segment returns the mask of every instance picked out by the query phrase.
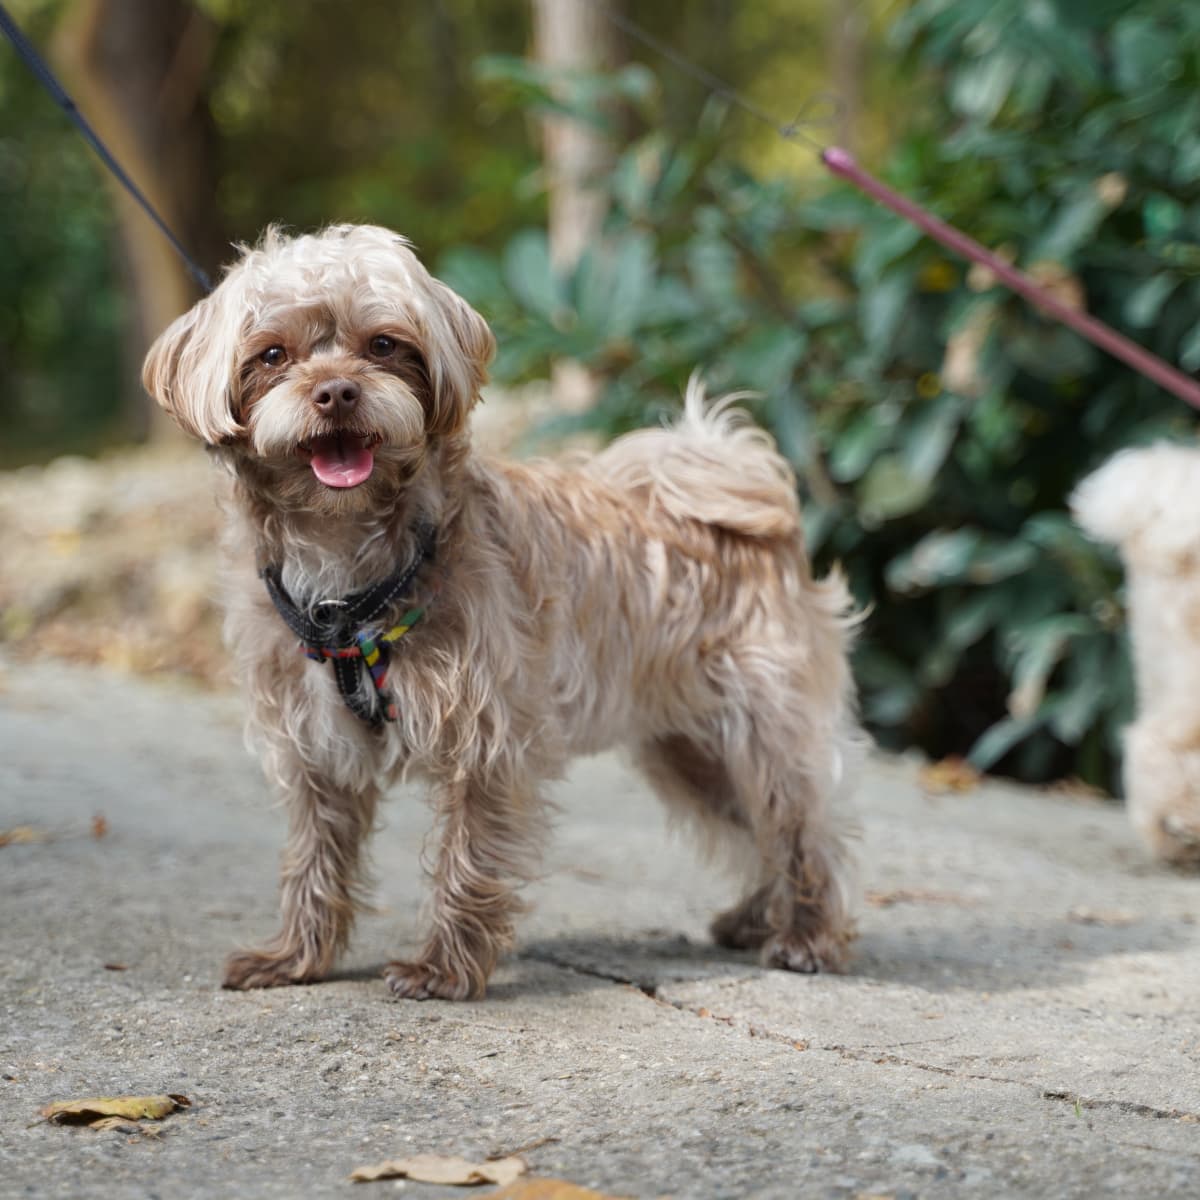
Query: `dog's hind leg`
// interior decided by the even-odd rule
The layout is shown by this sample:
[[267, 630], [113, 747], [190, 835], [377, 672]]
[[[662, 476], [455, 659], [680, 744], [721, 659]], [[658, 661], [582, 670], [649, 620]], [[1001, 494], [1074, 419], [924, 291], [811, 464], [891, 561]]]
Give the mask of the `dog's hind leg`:
[[[763, 705], [751, 716], [741, 712], [721, 722], [721, 733], [704, 743], [677, 735], [642, 744], [637, 753], [638, 764], [669, 808], [698, 818], [714, 849], [729, 845], [750, 855], [752, 884], [744, 898], [713, 921], [710, 932], [718, 944], [733, 948], [761, 948], [765, 964], [801, 972], [842, 969], [854, 928], [848, 909], [849, 863], [841, 830], [830, 810], [840, 770], [849, 770], [852, 762], [837, 763], [843, 748], [808, 737], [791, 722], [763, 720]], [[847, 739], [846, 760], [853, 758], [853, 744]]]
[[383, 971], [391, 990], [400, 997], [416, 999], [438, 998], [456, 1000], [481, 998], [499, 955], [514, 944], [514, 917], [525, 908], [516, 889], [530, 877], [538, 858], [538, 834], [545, 826], [544, 809], [533, 783], [494, 780], [465, 779], [442, 786], [436, 799], [442, 825], [440, 846], [433, 869], [432, 930], [416, 960], [390, 962]]
[[[724, 762], [712, 748], [717, 742], [716, 737], [702, 739], [676, 734], [642, 742], [634, 751], [634, 761], [670, 813], [679, 817], [700, 835], [705, 851], [716, 857], [731, 859], [739, 873], [757, 874], [757, 859], [748, 823]], [[710, 930], [716, 943], [731, 948], [759, 948], [771, 933], [765, 923], [764, 888], [754, 888], [746, 898], [714, 920]]]
[[838, 713], [813, 715], [807, 698], [780, 685], [777, 679], [768, 696], [760, 689], [757, 700], [725, 722], [724, 763], [759, 856], [760, 872], [758, 887], [714, 924], [714, 938], [737, 945], [761, 944], [764, 964], [800, 972], [843, 969], [854, 930], [849, 908], [851, 868], [845, 840], [846, 820], [834, 807], [848, 787], [858, 756], [858, 742], [849, 730], [840, 728]]

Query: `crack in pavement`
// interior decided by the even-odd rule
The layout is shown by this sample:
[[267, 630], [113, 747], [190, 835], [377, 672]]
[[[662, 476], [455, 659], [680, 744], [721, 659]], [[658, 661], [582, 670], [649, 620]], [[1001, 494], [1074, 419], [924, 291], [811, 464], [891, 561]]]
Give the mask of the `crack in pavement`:
[[[1039, 1099], [1070, 1104], [1079, 1109], [1109, 1110], [1156, 1120], [1175, 1120], [1186, 1123], [1200, 1123], [1200, 1115], [1186, 1110], [1168, 1109], [1133, 1101], [1089, 1097], [1067, 1090], [1043, 1088], [1026, 1080], [975, 1072], [966, 1072], [905, 1057], [877, 1047], [855, 1047], [842, 1044], [814, 1045], [805, 1039], [798, 1039], [749, 1021], [715, 1014], [705, 1006], [668, 998], [659, 994], [659, 985], [634, 978], [615, 970], [608, 970], [586, 965], [540, 951], [523, 951], [517, 957], [624, 986], [640, 993], [660, 1005], [668, 1007], [742, 1031], [749, 1036], [774, 1042], [798, 1051], [819, 1050], [853, 1061], [905, 1067], [956, 1079], [997, 1083], [1037, 1091]], [[897, 1045], [921, 1044], [916, 1042], [904, 1042]]]

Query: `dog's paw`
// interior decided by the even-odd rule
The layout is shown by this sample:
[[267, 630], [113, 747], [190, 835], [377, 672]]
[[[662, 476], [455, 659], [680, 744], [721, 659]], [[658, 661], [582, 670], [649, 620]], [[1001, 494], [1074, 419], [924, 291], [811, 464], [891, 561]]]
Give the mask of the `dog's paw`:
[[763, 924], [760, 916], [757, 912], [749, 910], [746, 905], [740, 905], [714, 917], [709, 927], [710, 935], [717, 945], [731, 949], [756, 949], [764, 945], [769, 935], [769, 931]]
[[803, 934], [793, 933], [774, 935], [763, 945], [762, 962], [764, 966], [806, 974], [826, 972], [839, 973], [844, 970], [846, 955], [845, 939], [837, 939], [824, 932]]
[[223, 988], [241, 990], [282, 986], [316, 981], [322, 975], [294, 954], [274, 953], [267, 951], [244, 951], [235, 953], [226, 960], [222, 984]]
[[417, 1000], [434, 999], [458, 1000], [477, 999], [482, 996], [482, 989], [474, 990], [467, 977], [427, 962], [411, 962], [395, 961], [386, 965], [382, 973], [392, 993], [398, 997]]

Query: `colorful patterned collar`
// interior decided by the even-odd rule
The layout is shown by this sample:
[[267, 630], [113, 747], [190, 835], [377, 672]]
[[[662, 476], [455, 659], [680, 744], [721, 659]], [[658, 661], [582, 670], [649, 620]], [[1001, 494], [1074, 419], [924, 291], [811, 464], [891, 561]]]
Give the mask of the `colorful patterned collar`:
[[[331, 661], [340, 695], [353, 713], [373, 728], [397, 719], [396, 704], [386, 693], [388, 667], [392, 649], [425, 615], [425, 607], [409, 607], [391, 627], [380, 625], [380, 620], [407, 591], [421, 568], [434, 558], [438, 530], [430, 524], [418, 527], [418, 549], [413, 561], [372, 586], [335, 601], [321, 601], [304, 610], [297, 606], [283, 586], [280, 568], [272, 564], [260, 572], [276, 611], [300, 641], [300, 648], [312, 661]], [[359, 664], [365, 664], [370, 685], [365, 687]]]

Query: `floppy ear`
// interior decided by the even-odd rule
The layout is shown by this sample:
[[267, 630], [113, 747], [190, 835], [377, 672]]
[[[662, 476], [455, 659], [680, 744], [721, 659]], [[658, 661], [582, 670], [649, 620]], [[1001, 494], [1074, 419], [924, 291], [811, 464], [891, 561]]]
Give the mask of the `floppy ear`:
[[237, 331], [225, 315], [217, 293], [205, 298], [173, 322], [152, 345], [143, 365], [142, 382], [148, 394], [174, 418], [184, 431], [212, 445], [234, 440], [245, 432], [235, 413], [235, 390]]
[[427, 431], [432, 435], [447, 435], [457, 432], [465, 425], [468, 415], [488, 377], [487, 367], [495, 351], [495, 340], [484, 318], [450, 288], [436, 279], [430, 279], [432, 294], [441, 320], [431, 324], [426, 355], [432, 387]]

